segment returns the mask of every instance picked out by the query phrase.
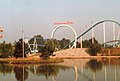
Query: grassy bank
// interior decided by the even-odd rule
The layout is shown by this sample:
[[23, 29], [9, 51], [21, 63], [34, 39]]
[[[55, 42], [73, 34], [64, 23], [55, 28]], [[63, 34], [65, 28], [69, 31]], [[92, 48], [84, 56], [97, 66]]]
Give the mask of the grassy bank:
[[23, 58], [25, 59], [19, 58], [3, 58], [5, 59], [1, 58], [0, 61], [0, 63], [13, 64], [35, 64], [48, 63], [57, 63], [64, 62], [64, 60], [62, 59], [56, 58], [52, 58], [48, 60], [44, 60], [39, 58], [40, 59], [36, 58]]

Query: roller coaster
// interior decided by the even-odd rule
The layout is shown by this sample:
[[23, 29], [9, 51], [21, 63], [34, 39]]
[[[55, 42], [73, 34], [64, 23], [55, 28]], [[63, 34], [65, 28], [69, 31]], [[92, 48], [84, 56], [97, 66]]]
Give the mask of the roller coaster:
[[[101, 21], [95, 24], [88, 29], [80, 35], [77, 37], [77, 41], [79, 39], [86, 34], [91, 30], [96, 27], [98, 27], [96, 26], [105, 22], [109, 22], [116, 23], [120, 28], [120, 23], [117, 22], [113, 20], [104, 20], [102, 21]], [[70, 41], [70, 44], [67, 45], [63, 48], [67, 48], [67, 47], [75, 42], [75, 41], [74, 39], [71, 43]]]

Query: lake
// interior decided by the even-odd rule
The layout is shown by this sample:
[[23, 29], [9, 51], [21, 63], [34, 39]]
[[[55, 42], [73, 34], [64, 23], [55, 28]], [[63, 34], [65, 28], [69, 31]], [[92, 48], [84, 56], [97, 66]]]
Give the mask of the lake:
[[87, 59], [65, 59], [64, 63], [54, 64], [50, 64], [28, 65], [14, 65], [4, 64], [0, 64], [0, 81], [120, 81], [120, 59], [100, 59], [94, 60], [96, 59], [91, 60]]

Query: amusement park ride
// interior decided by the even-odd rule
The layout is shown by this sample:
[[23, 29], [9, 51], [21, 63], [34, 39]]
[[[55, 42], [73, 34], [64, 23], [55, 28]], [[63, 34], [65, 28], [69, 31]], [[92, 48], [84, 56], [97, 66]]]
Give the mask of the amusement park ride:
[[27, 45], [28, 44], [29, 49], [31, 54], [35, 54], [38, 53], [38, 47], [40, 46], [44, 47], [42, 46], [45, 46], [37, 42], [39, 41], [37, 40], [41, 41], [45, 40], [44, 39], [37, 37], [33, 36], [35, 37], [32, 38], [33, 39], [33, 43], [30, 43], [30, 40], [31, 38], [26, 37], [25, 39], [24, 37], [24, 41]]
[[[68, 47], [72, 49], [72, 48], [76, 48], [77, 41], [80, 37], [81, 39], [80, 41], [81, 45], [81, 49], [82, 47], [82, 36], [83, 36], [87, 33], [92, 30], [92, 39], [94, 36], [94, 31], [93, 30], [95, 29], [92, 29], [98, 26], [96, 25], [103, 24], [103, 29], [102, 27], [103, 31], [103, 40], [104, 38], [103, 42], [103, 46], [106, 47], [110, 45], [108, 44], [112, 44], [112, 47], [120, 47], [120, 39], [119, 41], [120, 35], [120, 31], [119, 29], [118, 35], [119, 36], [115, 37], [115, 24], [117, 24], [120, 28], [120, 24], [118, 22], [111, 20], [105, 20], [101, 21], [93, 25], [87, 30], [80, 35], [78, 37], [77, 34], [73, 27], [69, 25], [73, 24], [74, 23], [69, 21], [63, 22], [55, 22], [54, 25], [58, 25], [53, 29], [51, 36], [51, 39], [54, 39], [54, 35], [56, 31], [60, 28], [66, 27], [72, 30], [74, 34], [74, 40], [68, 45], [64, 47], [64, 48]], [[113, 37], [112, 41], [107, 41], [106, 43], [106, 27], [105, 23], [108, 22], [113, 23], [113, 30], [112, 34], [113, 32]], [[38, 44], [36, 40], [38, 39], [34, 38], [34, 43], [32, 44], [31, 45], [27, 39], [26, 42], [28, 45], [30, 49], [31, 53], [37, 53], [38, 51], [38, 46], [41, 44]], [[93, 45], [94, 44], [94, 40], [92, 40]]]
[[55, 22], [54, 25], [59, 25], [53, 29], [55, 30], [53, 30], [51, 35], [51, 39], [54, 39], [54, 35], [57, 29], [58, 30], [60, 28], [64, 27], [68, 28], [72, 30], [74, 34], [74, 41], [72, 45], [70, 44], [69, 43], [69, 48], [72, 48], [70, 49], [75, 48], [76, 48], [77, 40], [77, 34], [75, 30], [72, 26], [69, 25], [74, 23], [70, 21], [65, 21], [67, 22]]

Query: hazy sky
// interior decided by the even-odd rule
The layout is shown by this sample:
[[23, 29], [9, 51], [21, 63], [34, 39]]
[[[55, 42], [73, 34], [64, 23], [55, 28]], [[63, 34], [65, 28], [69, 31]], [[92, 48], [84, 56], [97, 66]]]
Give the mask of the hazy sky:
[[[115, 21], [120, 22], [120, 0], [0, 0], [0, 25], [3, 26], [4, 30], [4, 38], [0, 40], [1, 41], [5, 40], [9, 42], [13, 42], [16, 40], [17, 40], [22, 37], [22, 27], [24, 28], [25, 36], [27, 37], [31, 37], [35, 35], [35, 34], [39, 34], [45, 37], [46, 38], [50, 38], [50, 37], [52, 30], [57, 26], [53, 24], [55, 23], [53, 22], [58, 22], [71, 21], [75, 23], [72, 25], [76, 31], [78, 35], [82, 32], [89, 28], [92, 24], [91, 25], [91, 21], [93, 21], [93, 24], [101, 20], [108, 19], [117, 20]], [[66, 37], [71, 39], [72, 38], [73, 38], [72, 32], [70, 29], [62, 28], [60, 30], [56, 31], [55, 37], [57, 38], [61, 38]], [[98, 32], [99, 30], [100, 29], [96, 30], [98, 37], [100, 33], [100, 40], [102, 40], [102, 32]], [[89, 36], [90, 36], [89, 32], [88, 35]], [[109, 29], [110, 28], [106, 29], [109, 30]]]

